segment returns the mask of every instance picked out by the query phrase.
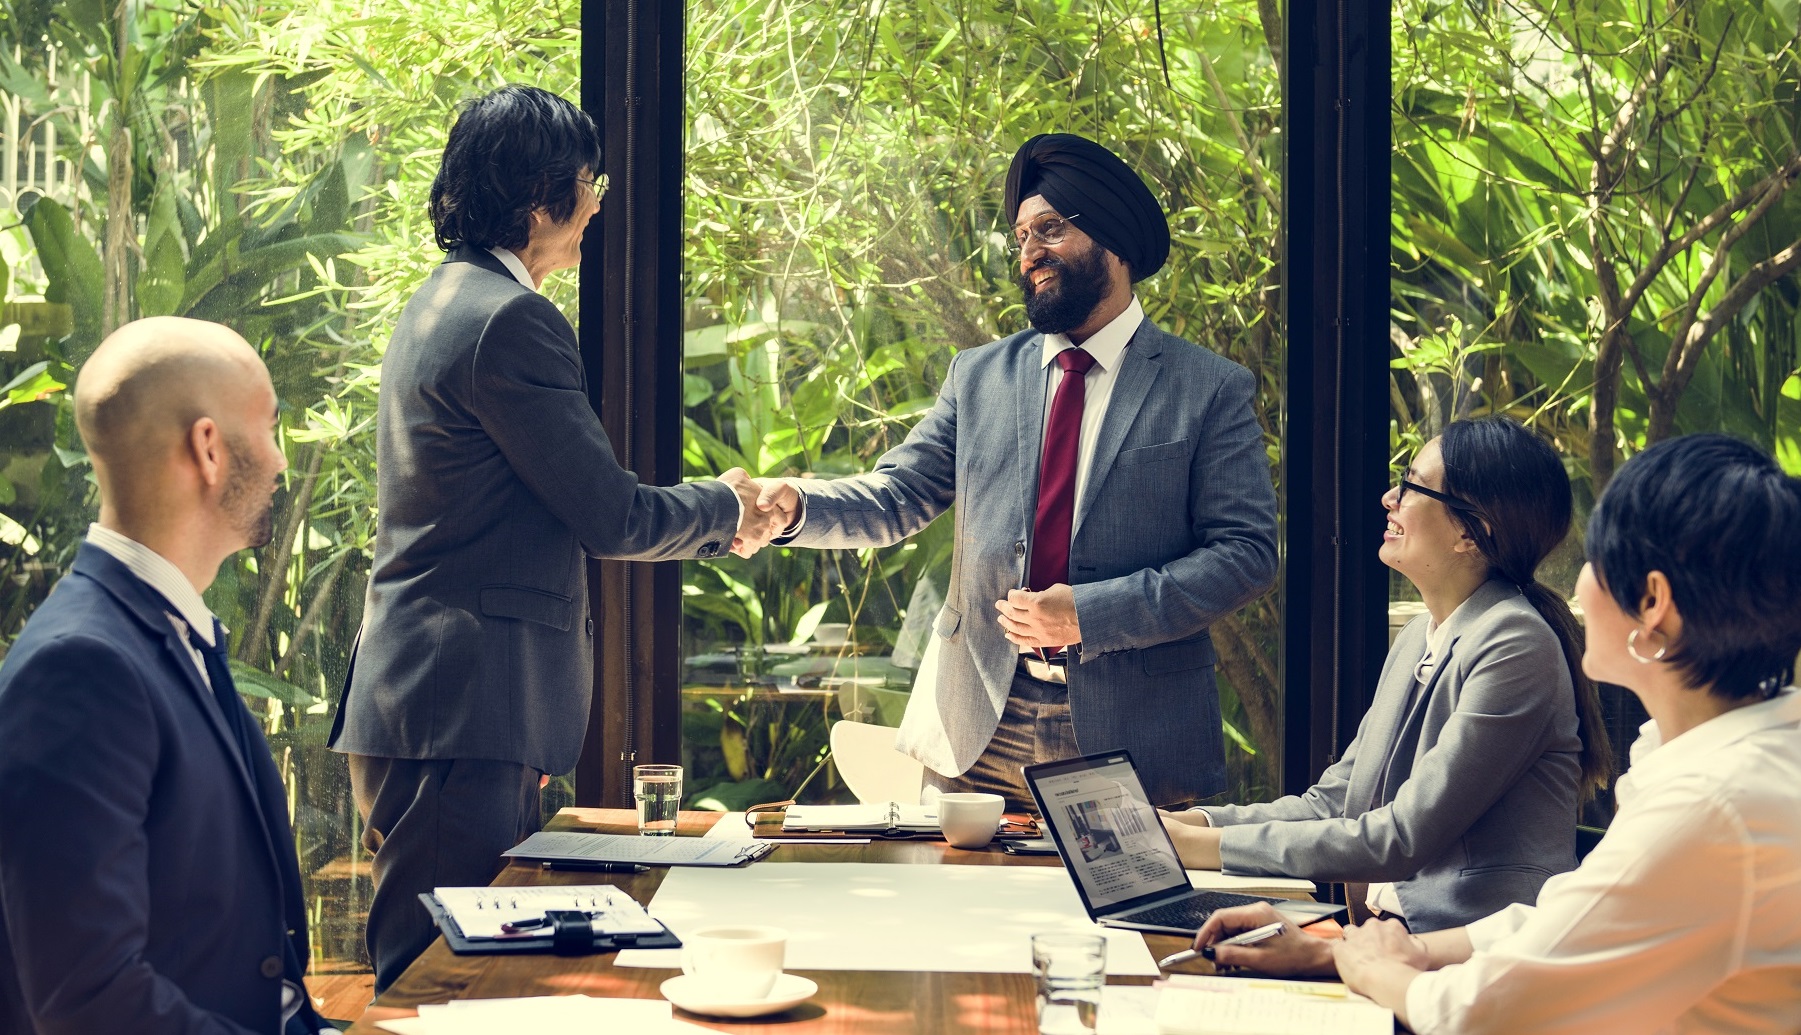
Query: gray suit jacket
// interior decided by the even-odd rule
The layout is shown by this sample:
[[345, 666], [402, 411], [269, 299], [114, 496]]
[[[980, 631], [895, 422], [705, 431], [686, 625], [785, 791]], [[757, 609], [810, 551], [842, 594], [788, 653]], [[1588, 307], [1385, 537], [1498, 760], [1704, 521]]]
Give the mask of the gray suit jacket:
[[397, 758], [477, 758], [519, 762], [553, 774], [573, 768], [583, 743], [592, 688], [592, 633], [584, 555], [652, 560], [715, 556], [729, 547], [737, 526], [738, 502], [724, 482], [701, 482], [666, 488], [646, 486], [619, 465], [589, 398], [574, 331], [551, 301], [519, 284], [487, 250], [460, 245], [409, 300], [384, 356], [378, 418], [378, 532], [362, 627], [331, 745], [338, 751]]
[[[1144, 322], [1123, 354], [1076, 517], [1069, 564], [1083, 641], [1068, 678], [1073, 730], [1083, 752], [1130, 749], [1155, 801], [1173, 802], [1216, 793], [1224, 786], [1224, 762], [1209, 624], [1267, 590], [1276, 575], [1276, 505], [1262, 433], [1251, 406], [1256, 381], [1246, 369]], [[803, 481], [807, 520], [795, 543], [806, 547], [855, 548], [892, 544], [918, 531], [956, 502], [956, 549], [952, 580], [898, 745], [946, 776], [966, 772], [990, 741], [1011, 690], [1019, 653], [997, 624], [994, 604], [1024, 580], [1037, 490], [1048, 370], [1041, 361], [1042, 334], [1030, 330], [955, 356], [933, 409], [869, 474], [830, 481]]]
[[1481, 587], [1446, 624], [1443, 654], [1422, 694], [1415, 694], [1415, 670], [1426, 650], [1428, 617], [1420, 616], [1403, 629], [1387, 657], [1375, 698], [1350, 748], [1307, 792], [1265, 804], [1204, 808], [1212, 823], [1220, 827], [1224, 871], [1243, 874], [1286, 874], [1328, 881], [1393, 882], [1409, 925], [1416, 933], [1462, 926], [1514, 903], [1532, 903], [1546, 878], [1573, 869], [1581, 752], [1571, 678], [1556, 636], [1515, 586], [1495, 579]]

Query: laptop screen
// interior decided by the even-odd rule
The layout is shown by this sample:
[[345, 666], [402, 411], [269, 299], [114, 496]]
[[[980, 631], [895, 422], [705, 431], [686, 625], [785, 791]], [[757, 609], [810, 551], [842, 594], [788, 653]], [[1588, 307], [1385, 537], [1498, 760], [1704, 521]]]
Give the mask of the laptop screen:
[[1128, 753], [1119, 751], [1027, 767], [1024, 775], [1091, 915], [1111, 911], [1139, 899], [1192, 888], [1170, 838], [1144, 790]]

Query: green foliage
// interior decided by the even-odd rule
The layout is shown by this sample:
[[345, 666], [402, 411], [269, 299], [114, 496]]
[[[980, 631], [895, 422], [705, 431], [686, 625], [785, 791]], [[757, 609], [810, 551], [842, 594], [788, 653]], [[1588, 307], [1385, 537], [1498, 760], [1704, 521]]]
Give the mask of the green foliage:
[[[1442, 423], [1438, 402], [1457, 395], [1464, 412], [1508, 412], [1556, 435], [1586, 496], [1603, 485], [1620, 456], [1675, 433], [1717, 428], [1761, 443], [1800, 471], [1801, 410], [1783, 391], [1801, 368], [1796, 332], [1801, 296], [1793, 271], [1801, 261], [1801, 200], [1790, 190], [1801, 170], [1796, 134], [1800, 76], [1793, 3], [1702, 4], [1691, 0], [1553, 2], [1546, 0], [1477, 5], [1405, 0], [1395, 10], [1394, 290], [1398, 355], [1395, 389], [1398, 453]], [[1449, 361], [1422, 343], [1449, 337], [1460, 353]]]

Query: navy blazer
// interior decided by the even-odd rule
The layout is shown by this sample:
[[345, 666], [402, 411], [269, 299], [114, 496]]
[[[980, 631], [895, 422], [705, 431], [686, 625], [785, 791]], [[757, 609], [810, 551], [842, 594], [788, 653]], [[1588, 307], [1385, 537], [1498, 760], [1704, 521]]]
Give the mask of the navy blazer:
[[[84, 544], [71, 571], [36, 612], [0, 667], [0, 1032], [271, 1033], [280, 1031], [284, 951], [306, 960], [308, 943], [297, 861], [278, 772], [267, 749], [244, 764], [223, 713], [167, 615], [170, 605], [113, 556]], [[321, 1026], [307, 1005], [293, 1027], [311, 1031]]]

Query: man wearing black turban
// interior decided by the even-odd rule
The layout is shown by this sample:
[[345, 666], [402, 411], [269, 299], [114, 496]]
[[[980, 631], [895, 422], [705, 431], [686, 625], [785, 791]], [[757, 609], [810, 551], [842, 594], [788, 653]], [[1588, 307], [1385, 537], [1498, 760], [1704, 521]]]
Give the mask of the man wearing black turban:
[[1032, 329], [955, 355], [934, 409], [868, 474], [833, 480], [766, 481], [758, 505], [788, 512], [792, 545], [859, 549], [896, 543], [956, 504], [957, 537], [952, 575], [896, 745], [925, 764], [933, 787], [1003, 794], [1014, 811], [1033, 807], [1020, 768], [1085, 752], [1130, 749], [1153, 802], [1170, 804], [1216, 794], [1226, 783], [1210, 624], [1269, 589], [1276, 573], [1275, 499], [1260, 427], [1251, 408], [1257, 380], [1246, 369], [1149, 323], [1132, 286], [1162, 269], [1171, 248], [1166, 216], [1150, 188], [1111, 150], [1076, 135], [1050, 134], [1033, 137], [1016, 154], [1007, 175], [1004, 211], [1017, 247], [1018, 277]]

